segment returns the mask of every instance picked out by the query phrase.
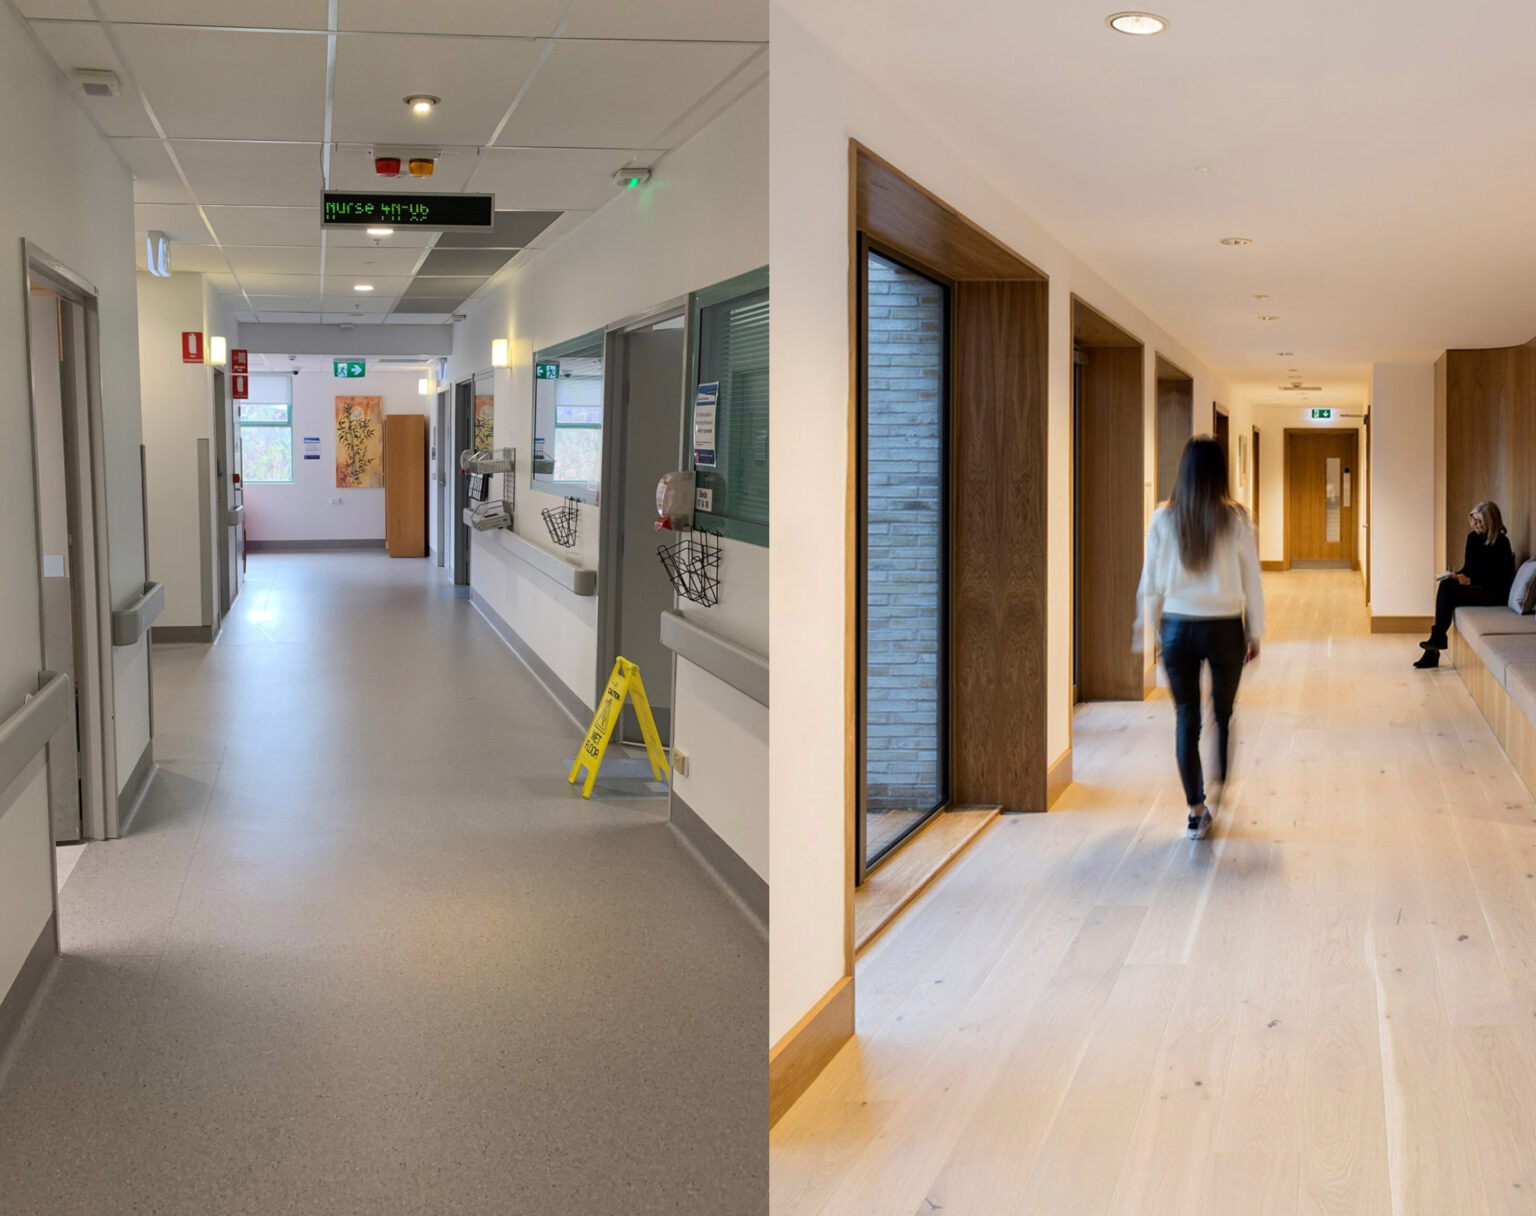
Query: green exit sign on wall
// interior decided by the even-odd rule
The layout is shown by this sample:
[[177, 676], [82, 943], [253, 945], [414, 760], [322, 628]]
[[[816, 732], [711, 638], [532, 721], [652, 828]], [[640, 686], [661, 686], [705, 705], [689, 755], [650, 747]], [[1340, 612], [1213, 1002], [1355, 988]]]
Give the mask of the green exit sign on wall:
[[365, 374], [365, 361], [334, 360], [333, 365], [333, 373], [335, 378], [362, 378]]
[[1310, 417], [1314, 420], [1330, 420], [1334, 417], [1332, 408], [1314, 408], [1310, 410]]
[[559, 362], [537, 362], [535, 368], [536, 379], [559, 380]]

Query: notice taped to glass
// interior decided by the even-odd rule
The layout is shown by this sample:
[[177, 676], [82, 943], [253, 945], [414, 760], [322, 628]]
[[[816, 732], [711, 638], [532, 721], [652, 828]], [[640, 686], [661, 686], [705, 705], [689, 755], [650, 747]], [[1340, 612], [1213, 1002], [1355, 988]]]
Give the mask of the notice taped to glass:
[[716, 428], [719, 387], [718, 381], [698, 385], [693, 414], [693, 446], [694, 467], [713, 469], [717, 466]]
[[387, 226], [435, 231], [491, 229], [494, 225], [494, 194], [452, 194], [360, 192], [327, 192], [323, 194], [322, 228], [340, 228], [364, 226]]

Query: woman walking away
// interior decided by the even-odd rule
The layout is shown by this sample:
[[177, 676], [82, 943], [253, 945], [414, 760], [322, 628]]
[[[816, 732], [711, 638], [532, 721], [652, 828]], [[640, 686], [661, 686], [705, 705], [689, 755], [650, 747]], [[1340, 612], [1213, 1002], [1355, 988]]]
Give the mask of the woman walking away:
[[1218, 797], [1227, 780], [1230, 720], [1244, 664], [1257, 658], [1264, 625], [1263, 597], [1256, 538], [1247, 511], [1229, 497], [1226, 457], [1216, 439], [1201, 435], [1186, 443], [1171, 500], [1155, 511], [1147, 538], [1145, 559], [1138, 596], [1139, 610], [1133, 647], [1142, 650], [1143, 621], [1150, 622], [1161, 642], [1162, 660], [1176, 708], [1176, 757], [1188, 807], [1187, 836], [1204, 840], [1211, 826], [1199, 750], [1201, 726], [1201, 664], [1210, 664], [1218, 749]]
[[1437, 592], [1435, 617], [1428, 640], [1419, 644], [1425, 653], [1412, 666], [1422, 669], [1437, 668], [1440, 651], [1448, 647], [1448, 630], [1457, 607], [1468, 605], [1497, 605], [1507, 601], [1515, 572], [1513, 553], [1498, 506], [1491, 502], [1480, 502], [1470, 513], [1471, 530], [1467, 536], [1462, 567], [1458, 571], [1442, 576]]

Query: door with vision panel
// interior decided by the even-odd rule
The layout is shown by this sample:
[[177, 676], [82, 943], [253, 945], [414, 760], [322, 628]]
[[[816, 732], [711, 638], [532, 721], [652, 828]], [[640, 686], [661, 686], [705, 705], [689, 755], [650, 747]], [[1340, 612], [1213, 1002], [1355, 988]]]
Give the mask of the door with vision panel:
[[1357, 496], [1358, 434], [1353, 431], [1286, 431], [1286, 548], [1288, 566], [1353, 568], [1357, 563]]

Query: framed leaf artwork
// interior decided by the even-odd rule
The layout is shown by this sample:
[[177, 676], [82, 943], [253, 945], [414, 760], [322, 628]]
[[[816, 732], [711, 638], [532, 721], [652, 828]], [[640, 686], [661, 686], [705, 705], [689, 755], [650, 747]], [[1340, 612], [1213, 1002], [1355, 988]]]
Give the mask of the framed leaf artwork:
[[336, 484], [338, 488], [378, 488], [384, 486], [383, 449], [383, 413], [381, 397], [337, 396], [335, 400], [336, 426]]

